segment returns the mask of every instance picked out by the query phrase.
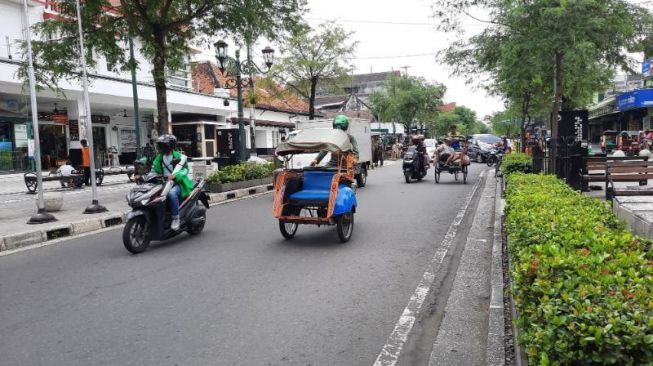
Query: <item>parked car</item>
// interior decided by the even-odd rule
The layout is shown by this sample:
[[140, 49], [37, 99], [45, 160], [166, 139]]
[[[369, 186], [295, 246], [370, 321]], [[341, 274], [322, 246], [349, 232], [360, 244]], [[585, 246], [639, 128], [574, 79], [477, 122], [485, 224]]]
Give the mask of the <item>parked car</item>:
[[434, 158], [437, 143], [435, 139], [425, 139], [424, 141], [424, 145], [425, 145], [428, 157], [431, 159], [431, 163], [433, 160], [433, 156]]
[[471, 160], [481, 163], [485, 162], [488, 154], [496, 145], [502, 142], [500, 137], [490, 134], [476, 134], [471, 136], [469, 140], [468, 146], [468, 150], [467, 154]]

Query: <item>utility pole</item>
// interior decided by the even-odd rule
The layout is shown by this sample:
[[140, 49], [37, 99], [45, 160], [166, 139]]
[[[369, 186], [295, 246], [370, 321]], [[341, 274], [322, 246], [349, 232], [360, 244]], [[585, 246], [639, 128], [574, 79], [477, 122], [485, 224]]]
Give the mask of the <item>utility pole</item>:
[[36, 86], [32, 56], [31, 39], [30, 26], [28, 14], [27, 0], [23, 0], [23, 11], [22, 18], [27, 47], [27, 55], [31, 110], [34, 139], [34, 149], [33, 153], [36, 166], [37, 186], [38, 198], [37, 200], [38, 212], [29, 219], [28, 224], [37, 224], [51, 222], [56, 220], [54, 216], [46, 212], [44, 203], [43, 192], [42, 169], [41, 164], [40, 143], [38, 121], [38, 113], [36, 95]]
[[97, 193], [95, 163], [95, 159], [93, 135], [92, 127], [90, 102], [88, 90], [88, 80], [86, 62], [86, 50], [84, 46], [84, 41], [80, 5], [80, 1], [76, 0], [77, 19], [79, 35], [80, 59], [82, 70], [82, 85], [86, 116], [84, 120], [86, 127], [87, 137], [89, 146], [90, 168], [90, 175], [92, 191], [92, 204], [86, 208], [84, 212], [86, 214], [102, 213], [108, 211], [105, 207], [99, 204]]
[[141, 136], [140, 125], [139, 104], [137, 87], [136, 68], [136, 62], [134, 54], [134, 48], [133, 37], [130, 31], [129, 37], [130, 59], [131, 68], [132, 88], [133, 95], [134, 115], [135, 122], [136, 142], [136, 148], [137, 158], [141, 158]]
[[404, 75], [407, 76], [408, 76], [408, 69], [412, 67], [410, 66], [403, 66], [399, 68], [404, 69]]

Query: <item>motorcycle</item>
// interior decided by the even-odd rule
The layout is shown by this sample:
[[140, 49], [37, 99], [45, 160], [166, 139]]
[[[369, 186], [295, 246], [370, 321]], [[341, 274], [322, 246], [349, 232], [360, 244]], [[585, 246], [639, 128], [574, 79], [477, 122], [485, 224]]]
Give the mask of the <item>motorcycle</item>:
[[423, 156], [421, 169], [419, 165], [420, 159], [419, 160], [420, 154], [414, 146], [410, 146], [404, 155], [402, 168], [403, 170], [406, 183], [410, 183], [411, 179], [415, 179], [420, 180], [427, 175], [427, 171], [429, 167], [429, 163], [427, 158], [425, 154]]
[[171, 230], [171, 224], [172, 218], [166, 204], [167, 194], [174, 185], [173, 181], [165, 181], [164, 177], [152, 171], [144, 179], [144, 183], [133, 188], [128, 192], [126, 198], [129, 205], [132, 209], [127, 215], [127, 221], [123, 231], [123, 244], [128, 251], [134, 254], [142, 253], [148, 248], [151, 240], [163, 241], [176, 236], [184, 231], [191, 235], [197, 235], [203, 230], [206, 220], [206, 211], [209, 207], [208, 198], [203, 188], [205, 183], [203, 179], [197, 180], [189, 196], [181, 203], [179, 212], [180, 226], [179, 230]]
[[486, 159], [486, 163], [488, 167], [491, 167], [498, 164], [503, 154], [503, 151], [496, 147], [495, 147], [487, 153]]

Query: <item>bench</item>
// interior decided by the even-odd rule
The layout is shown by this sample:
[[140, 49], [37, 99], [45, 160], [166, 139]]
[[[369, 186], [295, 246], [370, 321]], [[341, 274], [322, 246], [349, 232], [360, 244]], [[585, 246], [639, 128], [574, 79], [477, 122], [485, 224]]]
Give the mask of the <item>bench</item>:
[[639, 161], [648, 161], [648, 156], [633, 156], [631, 157], [587, 157], [583, 158], [583, 167], [579, 172], [584, 190], [588, 183], [593, 182], [603, 182], [607, 184], [607, 175], [606, 168], [608, 164], [613, 162], [632, 161], [638, 162]]
[[[78, 188], [82, 187], [84, 179], [84, 174], [80, 171], [75, 171], [69, 176], [62, 176], [54, 172], [50, 172], [46, 175], [42, 176], [42, 182], [56, 181], [60, 181], [63, 188], [65, 184], [69, 187]], [[37, 189], [37, 175], [33, 172], [24, 173], [24, 181], [29, 193], [36, 193]], [[106, 173], [101, 169], [96, 169], [96, 184], [101, 185], [105, 175], [120, 174], [118, 173]]]
[[[606, 200], [611, 200], [617, 196], [638, 196], [653, 195], [653, 188], [643, 184], [649, 179], [653, 179], [653, 162], [645, 161], [623, 161], [621, 162], [613, 162], [608, 164], [606, 170], [607, 179], [606, 188]], [[615, 182], [638, 182], [639, 186], [616, 187]]]

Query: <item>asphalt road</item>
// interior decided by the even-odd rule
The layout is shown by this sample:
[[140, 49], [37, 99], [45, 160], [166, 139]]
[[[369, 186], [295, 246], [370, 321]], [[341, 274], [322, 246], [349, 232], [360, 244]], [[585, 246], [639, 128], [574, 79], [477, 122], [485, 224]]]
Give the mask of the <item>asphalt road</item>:
[[[370, 172], [367, 187], [358, 190], [359, 204], [352, 241], [341, 245], [334, 228], [301, 226], [294, 241], [284, 241], [271, 214], [272, 195], [264, 196], [212, 207], [204, 233], [192, 239], [185, 235], [164, 243], [155, 244], [144, 254], [132, 256], [122, 247], [121, 230], [113, 230], [11, 255], [0, 257], [0, 365], [372, 365], [383, 348], [466, 196], [470, 193], [484, 165], [472, 165], [468, 185], [454, 182], [452, 175], [443, 174], [441, 184], [436, 185], [431, 174], [424, 182], [404, 184], [399, 164]], [[441, 322], [427, 319], [416, 326], [417, 336], [408, 343], [399, 364], [427, 364], [436, 334], [420, 327]], [[450, 263], [437, 282], [444, 300], [453, 282], [467, 234], [460, 233], [448, 258]], [[466, 216], [460, 230], [470, 230], [473, 214]], [[472, 214], [480, 197], [480, 188], [469, 208]], [[425, 347], [421, 355], [414, 353]]]

